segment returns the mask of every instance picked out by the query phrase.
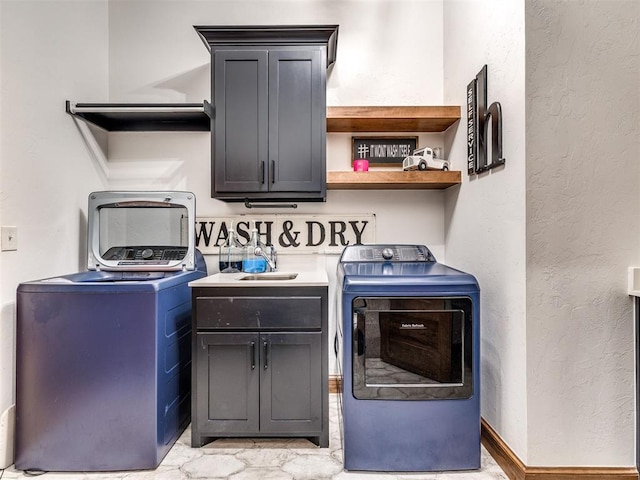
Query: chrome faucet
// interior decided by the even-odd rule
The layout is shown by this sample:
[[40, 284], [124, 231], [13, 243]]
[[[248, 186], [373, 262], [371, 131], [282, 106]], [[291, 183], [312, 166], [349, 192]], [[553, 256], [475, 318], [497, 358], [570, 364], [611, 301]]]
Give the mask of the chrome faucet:
[[267, 255], [260, 246], [254, 247], [254, 255], [259, 256], [265, 259], [269, 267], [269, 271], [276, 271], [277, 267], [277, 254], [274, 246], [270, 246], [272, 247], [267, 247], [269, 254]]

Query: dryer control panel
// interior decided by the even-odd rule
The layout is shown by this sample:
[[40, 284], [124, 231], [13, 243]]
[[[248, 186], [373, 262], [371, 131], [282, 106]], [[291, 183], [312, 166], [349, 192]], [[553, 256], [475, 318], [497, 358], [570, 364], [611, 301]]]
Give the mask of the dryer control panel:
[[354, 245], [345, 247], [341, 257], [340, 262], [436, 262], [435, 258], [427, 247], [423, 245], [383, 244], [377, 244], [373, 245]]

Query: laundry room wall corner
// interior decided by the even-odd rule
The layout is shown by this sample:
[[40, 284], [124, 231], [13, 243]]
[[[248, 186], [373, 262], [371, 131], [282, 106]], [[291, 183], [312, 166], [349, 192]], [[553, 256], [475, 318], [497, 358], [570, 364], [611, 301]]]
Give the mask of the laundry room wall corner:
[[525, 80], [524, 2], [508, 2], [493, 0], [484, 2], [445, 2], [444, 16], [445, 48], [445, 104], [458, 104], [467, 109], [467, 87], [483, 66], [487, 65], [487, 97], [489, 103], [501, 102], [503, 118], [503, 154], [507, 161], [505, 167], [474, 176], [467, 175], [467, 145], [466, 128], [458, 128], [449, 155], [453, 169], [463, 169], [463, 182], [458, 191], [446, 191], [446, 264], [474, 273], [480, 285], [482, 302], [481, 350], [482, 416], [501, 436], [526, 464], [527, 458], [527, 419], [525, 279], [525, 97], [523, 93]]
[[[13, 352], [15, 324], [15, 302], [0, 309], [0, 373], [0, 378], [10, 378], [11, 381], [0, 382], [0, 469], [5, 468], [13, 463], [13, 430], [14, 418], [13, 395], [13, 385], [14, 359]], [[2, 204], [3, 193], [0, 187], [0, 225], [3, 225]], [[0, 171], [2, 171], [3, 158], [2, 137], [0, 134]], [[2, 131], [2, 99], [0, 95], [0, 131]], [[0, 254], [0, 273], [3, 267], [3, 258]], [[0, 4], [0, 25], [2, 21], [2, 4]], [[2, 76], [0, 72], [0, 92], [2, 89]], [[0, 34], [0, 51], [2, 51], [2, 38]], [[0, 276], [0, 288], [2, 279]]]

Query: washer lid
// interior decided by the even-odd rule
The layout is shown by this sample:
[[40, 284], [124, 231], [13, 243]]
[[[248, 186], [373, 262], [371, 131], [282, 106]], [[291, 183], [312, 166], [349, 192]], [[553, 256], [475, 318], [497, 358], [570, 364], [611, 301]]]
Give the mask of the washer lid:
[[160, 271], [195, 270], [195, 195], [190, 192], [166, 191], [138, 192], [105, 191], [90, 193], [88, 205], [88, 270], [128, 271]]

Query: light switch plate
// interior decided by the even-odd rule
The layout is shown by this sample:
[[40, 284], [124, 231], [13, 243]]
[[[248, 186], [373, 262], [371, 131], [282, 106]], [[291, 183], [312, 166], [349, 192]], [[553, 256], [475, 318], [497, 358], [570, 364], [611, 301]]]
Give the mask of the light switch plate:
[[17, 227], [13, 226], [1, 226], [0, 237], [1, 235], [0, 247], [2, 251], [12, 251], [17, 250]]

